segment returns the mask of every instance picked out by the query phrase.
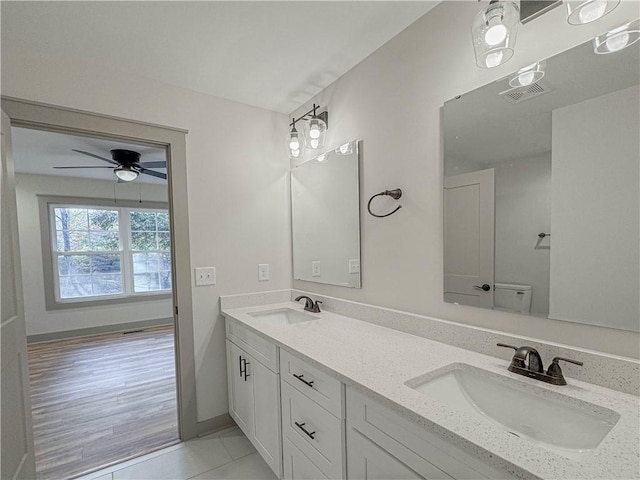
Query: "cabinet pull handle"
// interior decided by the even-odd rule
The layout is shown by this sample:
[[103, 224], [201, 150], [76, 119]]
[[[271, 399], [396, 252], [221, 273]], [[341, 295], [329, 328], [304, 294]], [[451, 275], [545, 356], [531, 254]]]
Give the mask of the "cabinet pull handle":
[[240, 377], [242, 377], [244, 372], [243, 370], [243, 366], [242, 365], [243, 359], [241, 355], [239, 355], [239, 373]]
[[297, 427], [301, 430], [308, 436], [312, 439], [315, 439], [315, 436], [314, 436], [316, 432], [310, 432], [303, 427], [307, 424], [306, 423], [302, 423], [294, 422]]
[[245, 368], [244, 371], [244, 380], [247, 381], [247, 379], [250, 375], [251, 376], [248, 372], [247, 365], [250, 365], [250, 362], [247, 362], [245, 359], [244, 361]]
[[297, 375], [299, 374], [293, 374], [294, 377], [303, 383], [312, 388], [313, 388], [313, 385], [314, 381], [308, 381], [303, 378], [304, 376], [303, 374]]

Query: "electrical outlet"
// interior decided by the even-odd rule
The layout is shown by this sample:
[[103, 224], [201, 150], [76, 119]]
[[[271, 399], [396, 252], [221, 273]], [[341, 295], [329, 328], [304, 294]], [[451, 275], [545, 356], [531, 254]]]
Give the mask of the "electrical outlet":
[[349, 273], [352, 274], [356, 274], [360, 273], [360, 260], [358, 259], [350, 259], [349, 262]]
[[261, 281], [267, 281], [270, 279], [269, 264], [259, 264], [258, 267], [258, 280]]
[[216, 285], [216, 271], [215, 267], [203, 267], [199, 268], [195, 268], [195, 286], [201, 286]]
[[320, 261], [313, 261], [311, 262], [312, 266], [312, 277], [319, 277], [321, 276]]

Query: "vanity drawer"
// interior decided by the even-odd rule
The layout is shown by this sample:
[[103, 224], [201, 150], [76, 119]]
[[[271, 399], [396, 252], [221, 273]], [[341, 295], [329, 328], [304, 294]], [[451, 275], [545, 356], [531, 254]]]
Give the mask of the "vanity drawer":
[[343, 456], [344, 446], [343, 421], [333, 415], [285, 382], [281, 380], [282, 422], [283, 435], [329, 478], [334, 479], [344, 478], [344, 467]]
[[226, 335], [228, 339], [244, 350], [272, 371], [278, 373], [277, 349], [276, 345], [261, 337], [245, 327], [233, 321], [227, 319], [225, 323], [226, 325]]
[[312, 461], [286, 438], [283, 438], [283, 444], [284, 480], [323, 480], [328, 478]]
[[[351, 388], [347, 388], [347, 425], [349, 442], [358, 433], [369, 439], [394, 457], [403, 464], [425, 478], [448, 478], [474, 480], [483, 479], [512, 479], [508, 472], [499, 470], [423, 428]], [[353, 464], [350, 452], [348, 462]], [[356, 463], [359, 459], [353, 459]]]
[[306, 362], [281, 349], [280, 352], [280, 366], [281, 378], [302, 393], [339, 418], [344, 418], [342, 404], [342, 385], [339, 380], [329, 375], [310, 365]]

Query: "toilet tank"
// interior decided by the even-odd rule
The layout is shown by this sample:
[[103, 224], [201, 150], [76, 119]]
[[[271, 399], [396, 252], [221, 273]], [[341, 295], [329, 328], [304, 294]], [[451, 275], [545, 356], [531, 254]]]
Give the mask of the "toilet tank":
[[531, 285], [496, 283], [494, 290], [494, 309], [498, 310], [515, 312], [530, 315], [532, 289]]

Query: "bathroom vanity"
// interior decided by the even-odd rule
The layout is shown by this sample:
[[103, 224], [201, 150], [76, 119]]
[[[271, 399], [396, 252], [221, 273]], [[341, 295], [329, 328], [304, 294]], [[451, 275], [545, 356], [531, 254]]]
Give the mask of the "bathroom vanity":
[[[295, 302], [236, 308], [222, 308], [226, 321], [230, 414], [280, 479], [452, 478], [638, 478], [639, 400], [634, 396], [569, 378], [569, 386], [552, 386], [508, 372], [506, 361], [330, 312], [307, 313]], [[472, 397], [476, 405], [465, 404], [465, 397]], [[550, 418], [548, 422], [539, 422], [543, 415]]]

